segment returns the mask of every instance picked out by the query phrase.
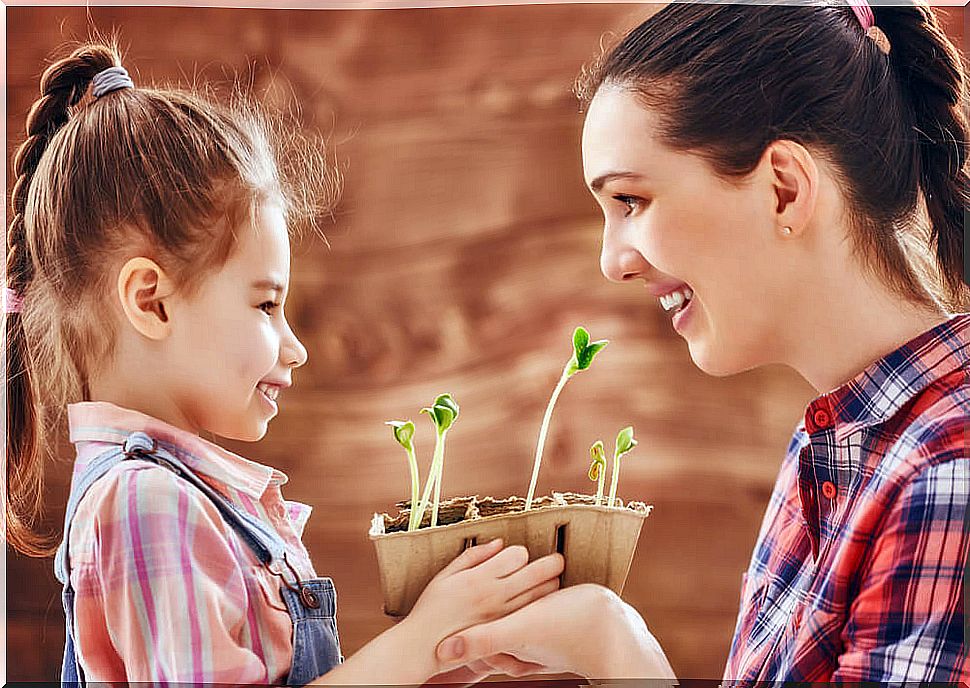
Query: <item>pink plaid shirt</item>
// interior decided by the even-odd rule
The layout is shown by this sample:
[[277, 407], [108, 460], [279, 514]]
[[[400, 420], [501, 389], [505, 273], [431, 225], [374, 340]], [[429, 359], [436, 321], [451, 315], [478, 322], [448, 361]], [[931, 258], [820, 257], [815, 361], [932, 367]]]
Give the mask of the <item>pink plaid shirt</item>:
[[[123, 461], [94, 483], [80, 503], [70, 533], [71, 580], [75, 591], [76, 650], [88, 682], [131, 681], [161, 681], [195, 683], [280, 683], [290, 671], [292, 652], [292, 622], [279, 593], [280, 580], [261, 565], [253, 552], [224, 520], [208, 497], [163, 467], [138, 461]], [[145, 415], [104, 402], [85, 402], [68, 406], [70, 440], [76, 445], [75, 480], [89, 461], [137, 430], [175, 446], [178, 458], [236, 506], [274, 527], [287, 545], [288, 557], [302, 579], [316, 577], [309, 556], [300, 539], [311, 508], [282, 498], [280, 487], [288, 478], [279, 471], [245, 459], [192, 434]]]
[[970, 487], [970, 315], [958, 315], [879, 360], [843, 386], [812, 401], [790, 444], [745, 579], [735, 634], [724, 678], [746, 685], [759, 681], [824, 682], [832, 681], [970, 683], [970, 668], [964, 634], [964, 587], [970, 539], [965, 524]]

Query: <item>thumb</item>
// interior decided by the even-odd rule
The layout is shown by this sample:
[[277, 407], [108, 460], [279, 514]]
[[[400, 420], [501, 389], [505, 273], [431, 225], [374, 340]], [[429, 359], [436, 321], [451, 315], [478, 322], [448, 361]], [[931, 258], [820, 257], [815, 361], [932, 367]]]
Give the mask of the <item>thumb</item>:
[[437, 658], [445, 667], [465, 664], [505, 652], [512, 653], [515, 648], [517, 621], [515, 612], [509, 616], [490, 622], [471, 627], [442, 641], [435, 650]]

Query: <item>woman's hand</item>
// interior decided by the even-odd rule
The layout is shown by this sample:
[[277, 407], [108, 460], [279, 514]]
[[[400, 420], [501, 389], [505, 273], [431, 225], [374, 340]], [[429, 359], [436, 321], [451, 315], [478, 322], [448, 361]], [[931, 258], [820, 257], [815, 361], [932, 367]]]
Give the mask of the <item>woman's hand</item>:
[[[438, 646], [437, 656], [445, 670], [459, 665], [492, 666], [494, 670], [509, 674], [496, 662], [496, 658], [511, 657], [516, 661], [508, 666], [515, 672], [544, 673], [574, 673], [588, 678], [605, 679], [628, 678], [676, 678], [662, 650], [638, 613], [607, 588], [595, 585], [578, 585], [554, 592], [505, 617], [476, 626], [449, 638]], [[515, 677], [526, 673], [509, 673]]]

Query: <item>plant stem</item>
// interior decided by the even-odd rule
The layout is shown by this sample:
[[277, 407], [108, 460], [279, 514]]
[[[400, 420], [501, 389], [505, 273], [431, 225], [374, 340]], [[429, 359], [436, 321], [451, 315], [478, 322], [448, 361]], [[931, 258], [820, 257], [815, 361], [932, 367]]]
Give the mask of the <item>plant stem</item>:
[[435, 481], [434, 494], [434, 498], [430, 526], [433, 527], [437, 526], [440, 497], [441, 476], [440, 472]]
[[609, 495], [608, 506], [613, 507], [617, 490], [620, 461], [619, 456], [614, 457], [610, 491]]
[[413, 447], [407, 449], [411, 478], [411, 511], [409, 519], [408, 532], [417, 528], [419, 524], [418, 518], [419, 496], [420, 487], [417, 461]]
[[605, 482], [605, 468], [600, 470], [598, 478], [598, 485], [596, 498], [595, 505], [598, 506], [600, 505], [602, 500]]
[[[421, 499], [417, 521], [417, 526], [419, 529], [425, 511], [430, 501], [432, 489], [436, 482], [441, 471], [441, 464], [443, 460], [444, 437], [443, 434], [438, 434], [436, 440], [432, 462], [427, 481]], [[433, 516], [437, 511], [437, 500], [433, 508]]]
[[566, 369], [564, 369], [563, 373], [553, 392], [545, 412], [539, 435], [534, 464], [530, 485], [526, 500], [525, 510], [530, 511], [535, 491], [541, 462], [543, 449], [554, 406], [561, 392], [570, 376], [568, 372], [568, 364]]

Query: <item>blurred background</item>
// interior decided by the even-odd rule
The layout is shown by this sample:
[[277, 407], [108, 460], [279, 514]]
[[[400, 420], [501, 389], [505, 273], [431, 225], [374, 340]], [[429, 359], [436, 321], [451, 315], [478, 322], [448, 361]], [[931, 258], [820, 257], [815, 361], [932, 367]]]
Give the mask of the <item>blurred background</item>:
[[[411, 417], [418, 426], [417, 443], [423, 475], [429, 463], [434, 431], [417, 412], [441, 392], [453, 393], [462, 415], [449, 435], [442, 495], [525, 495], [542, 412], [570, 351], [570, 335], [577, 324], [612, 342], [593, 368], [572, 380], [560, 399], [547, 443], [538, 492], [596, 490], [586, 477], [589, 445], [632, 423], [640, 444], [624, 462], [619, 495], [656, 506], [645, 523], [623, 597], [640, 610], [682, 678], [720, 678], [737, 614], [740, 584], [787, 441], [813, 391], [791, 371], [772, 367], [720, 380], [698, 372], [660, 305], [638, 286], [609, 284], [598, 271], [601, 215], [583, 183], [580, 152], [581, 113], [570, 88], [582, 65], [597, 54], [599, 47], [661, 6], [596, 4], [376, 10], [277, 10], [194, 8], [7, 8], [7, 164], [23, 136], [24, 121], [46, 64], [95, 32], [117, 32], [135, 83], [243, 85], [271, 107], [295, 116], [303, 127], [327, 137], [345, 178], [343, 199], [325, 230], [332, 248], [313, 238], [295, 244], [288, 316], [310, 352], [265, 439], [256, 444], [225, 442], [230, 449], [288, 473], [284, 495], [315, 507], [304, 538], [319, 573], [333, 577], [339, 593], [338, 623], [346, 656], [391, 624], [383, 615], [374, 548], [366, 536], [371, 515], [410, 495], [406, 458], [383, 421]], [[7, 549], [7, 679], [57, 680], [63, 644], [63, 615], [51, 560], [28, 560]], [[74, 450], [65, 441], [48, 486], [49, 523], [60, 530]], [[941, 10], [953, 39], [963, 41], [963, 7]]]

